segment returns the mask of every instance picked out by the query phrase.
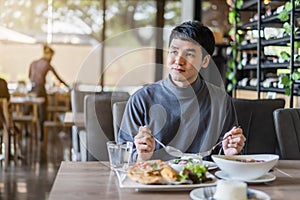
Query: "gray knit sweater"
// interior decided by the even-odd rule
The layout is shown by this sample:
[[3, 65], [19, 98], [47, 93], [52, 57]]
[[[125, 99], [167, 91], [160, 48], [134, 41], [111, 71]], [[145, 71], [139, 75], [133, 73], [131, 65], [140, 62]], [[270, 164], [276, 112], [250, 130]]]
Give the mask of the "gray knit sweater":
[[[170, 77], [142, 88], [132, 95], [129, 100], [124, 113], [118, 138], [118, 142], [133, 141], [133, 137], [138, 133], [139, 126], [147, 125], [152, 131], [156, 138], [166, 145], [174, 146], [184, 152], [189, 153], [195, 153], [208, 150], [228, 131], [236, 124], [236, 114], [231, 99], [224, 90], [211, 84], [206, 82], [200, 77], [190, 86], [184, 88], [174, 85], [170, 78]], [[172, 159], [157, 142], [155, 150], [152, 158], [166, 160]], [[136, 150], [134, 146], [133, 158], [136, 158]]]

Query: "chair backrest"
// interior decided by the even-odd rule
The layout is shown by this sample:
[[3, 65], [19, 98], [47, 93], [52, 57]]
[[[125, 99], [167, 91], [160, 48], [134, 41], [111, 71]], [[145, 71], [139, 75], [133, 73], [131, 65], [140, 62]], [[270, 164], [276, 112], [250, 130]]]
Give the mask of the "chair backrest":
[[273, 115], [273, 111], [279, 108], [283, 108], [285, 104], [285, 99], [262, 99], [258, 100], [238, 99], [233, 99], [233, 101], [236, 111], [239, 124], [243, 129], [244, 134], [247, 139], [245, 144], [244, 151], [245, 154], [268, 153], [278, 153], [278, 144], [274, 126]]
[[72, 112], [76, 113], [85, 111], [84, 110], [84, 99], [86, 95], [93, 95], [98, 93], [100, 92], [84, 91], [80, 91], [75, 88], [71, 90], [71, 106]]
[[114, 135], [115, 141], [117, 141], [119, 129], [120, 129], [121, 122], [122, 120], [126, 105], [127, 105], [127, 101], [122, 101], [124, 102], [117, 102], [113, 104], [113, 121]]
[[113, 122], [112, 113], [112, 105], [116, 102], [124, 101], [128, 100], [129, 96], [128, 92], [103, 92], [95, 95], [87, 95], [85, 98], [84, 109], [86, 136], [86, 148], [88, 152], [87, 156], [87, 160], [108, 160], [108, 155], [107, 151], [106, 142], [110, 140], [114, 140]]
[[299, 160], [300, 158], [300, 108], [287, 108], [283, 109], [278, 109], [273, 112], [274, 118], [275, 128], [279, 145], [280, 153], [280, 158], [283, 159]]

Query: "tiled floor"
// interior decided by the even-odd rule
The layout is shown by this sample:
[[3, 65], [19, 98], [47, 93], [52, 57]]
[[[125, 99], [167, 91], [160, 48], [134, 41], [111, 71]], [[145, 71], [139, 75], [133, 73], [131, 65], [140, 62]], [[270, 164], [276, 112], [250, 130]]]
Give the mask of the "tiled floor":
[[0, 200], [42, 200], [47, 199], [57, 172], [59, 168], [60, 164], [62, 160], [70, 160], [70, 154], [71, 136], [64, 132], [60, 132], [56, 137], [56, 142], [54, 145], [51, 141], [51, 136], [48, 146], [47, 156], [44, 156], [42, 152], [42, 146], [41, 142], [30, 151], [28, 147], [29, 143], [26, 139], [21, 143], [22, 149], [22, 154], [23, 158], [19, 160], [17, 166], [11, 160], [8, 170], [4, 172], [3, 165], [0, 166], [1, 171], [0, 178]]

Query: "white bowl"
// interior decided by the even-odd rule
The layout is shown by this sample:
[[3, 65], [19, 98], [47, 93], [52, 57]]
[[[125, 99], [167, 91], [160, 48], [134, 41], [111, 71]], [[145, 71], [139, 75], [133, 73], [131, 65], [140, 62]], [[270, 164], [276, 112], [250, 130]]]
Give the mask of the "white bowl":
[[[268, 154], [255, 154], [251, 155], [237, 155], [233, 156], [217, 155], [212, 155], [212, 158], [219, 168], [224, 172], [229, 175], [230, 178], [244, 181], [256, 179], [267, 173], [277, 162], [279, 158], [279, 156], [278, 155]], [[260, 162], [250, 162], [249, 160], [256, 161], [262, 161]], [[247, 160], [249, 161], [243, 162], [239, 161], [242, 160]]]

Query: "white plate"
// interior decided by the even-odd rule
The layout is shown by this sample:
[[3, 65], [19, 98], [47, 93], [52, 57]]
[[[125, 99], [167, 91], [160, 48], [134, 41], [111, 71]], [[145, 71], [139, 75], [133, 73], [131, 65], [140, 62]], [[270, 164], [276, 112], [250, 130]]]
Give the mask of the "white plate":
[[[250, 180], [244, 180], [245, 182], [250, 183], [261, 183], [274, 181], [276, 178], [276, 176], [270, 173], [266, 173], [266, 174], [256, 179]], [[229, 175], [224, 172], [220, 170], [221, 171], [218, 171], [214, 174], [218, 177], [226, 180], [227, 179], [231, 179]]]
[[147, 185], [139, 183], [136, 182], [130, 179], [125, 173], [120, 170], [115, 170], [116, 173], [118, 178], [120, 188], [134, 189], [137, 191], [189, 191], [196, 188], [203, 187], [215, 186], [217, 181], [217, 178], [213, 175], [209, 173], [207, 173], [207, 177], [212, 178], [212, 181], [206, 182], [207, 183], [195, 184], [188, 184], [168, 185]]
[[[190, 192], [190, 196], [192, 200], [203, 200], [208, 199], [204, 194], [206, 188], [198, 188], [196, 189], [195, 189]], [[253, 193], [255, 197], [256, 198], [248, 198], [248, 200], [269, 200], [271, 199], [269, 195], [261, 191], [252, 189], [248, 189], [248, 192]], [[212, 187], [212, 191], [214, 194], [215, 188], [215, 187]]]

